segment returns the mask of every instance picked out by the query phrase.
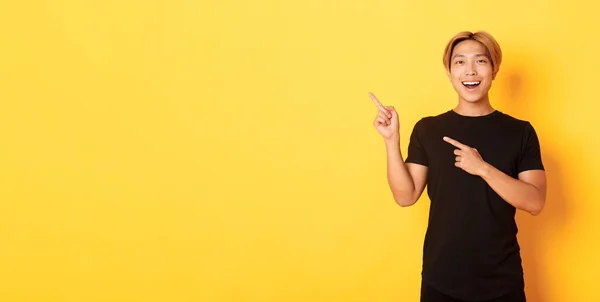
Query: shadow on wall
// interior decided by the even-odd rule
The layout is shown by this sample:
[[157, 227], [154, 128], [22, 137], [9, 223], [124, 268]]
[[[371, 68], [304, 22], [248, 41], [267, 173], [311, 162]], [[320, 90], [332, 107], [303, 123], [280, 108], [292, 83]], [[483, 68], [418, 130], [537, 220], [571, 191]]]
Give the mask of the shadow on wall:
[[[525, 286], [528, 302], [543, 302], [552, 301], [549, 292], [548, 278], [544, 273], [548, 271], [545, 267], [543, 249], [557, 243], [556, 234], [563, 230], [568, 218], [565, 200], [567, 189], [564, 184], [562, 177], [563, 173], [557, 150], [549, 149], [545, 143], [548, 139], [540, 136], [536, 123], [532, 121], [532, 125], [537, 130], [540, 141], [542, 156], [546, 171], [548, 188], [545, 209], [537, 216], [533, 216], [523, 211], [517, 211], [516, 217], [519, 228], [518, 238], [521, 246], [521, 253], [525, 276]], [[502, 104], [505, 112], [518, 118], [528, 120], [529, 113], [533, 112], [536, 100], [541, 102], [548, 92], [543, 90], [554, 84], [547, 78], [548, 72], [540, 78], [541, 70], [537, 72], [534, 80], [528, 70], [535, 70], [536, 63], [530, 58], [516, 58], [511, 55], [512, 61], [518, 62], [510, 66], [503, 66], [499, 72], [504, 74], [498, 84], [499, 100]], [[517, 64], [520, 62], [527, 62], [527, 64]], [[545, 66], [546, 71], [549, 66]]]

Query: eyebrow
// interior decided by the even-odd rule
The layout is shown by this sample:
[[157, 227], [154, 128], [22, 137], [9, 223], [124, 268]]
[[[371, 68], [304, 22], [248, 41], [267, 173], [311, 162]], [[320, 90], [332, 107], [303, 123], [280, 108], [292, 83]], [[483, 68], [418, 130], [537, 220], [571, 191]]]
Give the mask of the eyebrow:
[[[453, 56], [453, 60], [454, 59], [458, 57], [467, 57], [463, 54], [457, 54]], [[480, 54], [476, 54], [475, 57], [479, 57], [482, 56], [487, 57], [487, 55], [483, 53], [478, 53]]]

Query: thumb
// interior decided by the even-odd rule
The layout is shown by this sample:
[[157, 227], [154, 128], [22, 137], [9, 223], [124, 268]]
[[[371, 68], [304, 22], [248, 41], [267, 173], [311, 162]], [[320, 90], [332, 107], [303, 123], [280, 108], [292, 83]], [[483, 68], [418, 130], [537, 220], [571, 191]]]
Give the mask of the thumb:
[[398, 115], [397, 114], [397, 112], [396, 112], [394, 107], [392, 106], [385, 106], [386, 109], [394, 116]]

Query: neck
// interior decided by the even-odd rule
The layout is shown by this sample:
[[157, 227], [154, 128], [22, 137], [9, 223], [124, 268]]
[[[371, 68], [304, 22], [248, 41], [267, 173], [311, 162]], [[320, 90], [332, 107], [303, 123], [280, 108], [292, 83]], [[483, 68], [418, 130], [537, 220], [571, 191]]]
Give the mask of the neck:
[[495, 111], [495, 110], [491, 105], [487, 96], [480, 100], [473, 102], [469, 102], [459, 97], [459, 102], [457, 106], [453, 110], [457, 113], [461, 115], [470, 116], [481, 116], [489, 114]]

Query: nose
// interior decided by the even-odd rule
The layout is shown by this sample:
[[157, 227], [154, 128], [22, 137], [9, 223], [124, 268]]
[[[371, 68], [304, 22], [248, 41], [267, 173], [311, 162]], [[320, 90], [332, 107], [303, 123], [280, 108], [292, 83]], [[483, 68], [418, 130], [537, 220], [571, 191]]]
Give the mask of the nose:
[[477, 74], [476, 69], [473, 65], [474, 64], [467, 64], [465, 71], [466, 75], [471, 76], [475, 75]]

